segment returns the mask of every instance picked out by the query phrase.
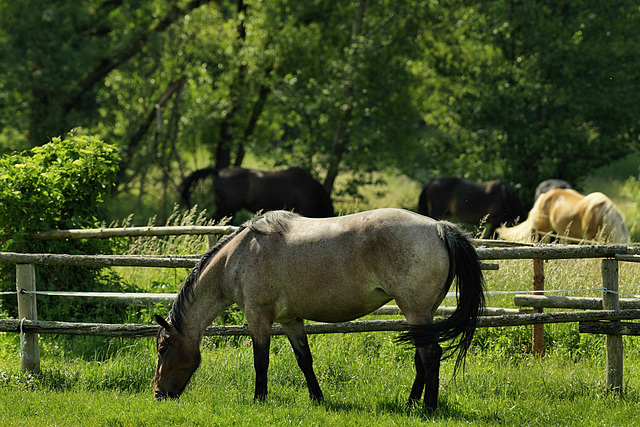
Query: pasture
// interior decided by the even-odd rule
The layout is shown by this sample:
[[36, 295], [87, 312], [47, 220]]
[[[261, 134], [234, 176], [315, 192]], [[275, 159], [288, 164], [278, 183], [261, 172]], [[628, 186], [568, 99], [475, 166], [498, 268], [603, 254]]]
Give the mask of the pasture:
[[[250, 339], [243, 337], [205, 337], [202, 363], [179, 401], [158, 402], [153, 398], [152, 383], [156, 361], [154, 338], [126, 339], [90, 337], [41, 336], [42, 372], [37, 375], [22, 375], [19, 362], [20, 340], [16, 334], [0, 334], [0, 424], [8, 426], [73, 425], [397, 425], [407, 426], [435, 424], [447, 426], [470, 425], [631, 425], [640, 423], [640, 371], [637, 361], [640, 351], [638, 338], [624, 337], [624, 392], [620, 396], [606, 392], [604, 336], [579, 334], [577, 324], [545, 325], [545, 356], [539, 359], [531, 354], [531, 327], [480, 328], [476, 334], [463, 372], [452, 378], [454, 359], [442, 361], [439, 407], [431, 416], [404, 404], [413, 380], [413, 351], [394, 342], [398, 333], [386, 332], [318, 335], [309, 336], [316, 372], [326, 400], [320, 404], [312, 403], [288, 341], [282, 336], [274, 337], [270, 351], [269, 394], [265, 402], [253, 402], [254, 371]], [[600, 287], [600, 260], [556, 260], [545, 263], [546, 289], [590, 289]], [[185, 269], [120, 268], [113, 269], [125, 280], [151, 292], [176, 292], [189, 271]], [[499, 271], [485, 271], [489, 291], [524, 291], [532, 289], [531, 261], [500, 261]], [[207, 246], [206, 238], [188, 237], [137, 239], [131, 253], [201, 253]], [[620, 263], [620, 291], [633, 294], [640, 294], [640, 264]], [[158, 303], [132, 307], [123, 322], [152, 323], [155, 312], [165, 316], [169, 306]], [[488, 296], [487, 306], [514, 308], [512, 295]], [[229, 311], [224, 316], [228, 324], [244, 321], [237, 312]], [[194, 218], [174, 218], [175, 225], [191, 225]], [[406, 207], [414, 199], [399, 191], [403, 201], [396, 205]], [[600, 296], [600, 291], [585, 291], [571, 296]], [[357, 199], [346, 210], [364, 209]], [[447, 299], [444, 304], [453, 305], [455, 301]]]

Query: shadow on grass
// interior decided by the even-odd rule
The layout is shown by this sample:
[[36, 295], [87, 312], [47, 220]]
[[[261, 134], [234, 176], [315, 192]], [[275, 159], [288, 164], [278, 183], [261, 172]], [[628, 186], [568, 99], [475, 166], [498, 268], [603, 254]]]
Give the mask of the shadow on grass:
[[[403, 402], [392, 399], [380, 399], [376, 404], [376, 413], [404, 416], [426, 422], [451, 421], [461, 421], [468, 423], [479, 422], [494, 425], [499, 425], [504, 424], [504, 419], [498, 413], [488, 414], [483, 414], [480, 407], [476, 410], [463, 408], [459, 405], [450, 402], [446, 399], [439, 399], [438, 407], [434, 412], [425, 411], [421, 405], [410, 406]], [[338, 413], [360, 413], [371, 410], [370, 406], [363, 404], [348, 402], [333, 401], [330, 397], [321, 403], [314, 406]]]

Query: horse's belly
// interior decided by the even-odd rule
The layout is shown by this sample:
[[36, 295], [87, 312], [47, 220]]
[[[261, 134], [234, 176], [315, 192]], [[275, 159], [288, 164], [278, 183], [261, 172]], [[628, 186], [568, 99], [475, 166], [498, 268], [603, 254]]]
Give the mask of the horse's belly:
[[371, 295], [367, 298], [355, 299], [351, 299], [343, 296], [339, 296], [332, 298], [325, 296], [311, 295], [304, 300], [299, 301], [293, 304], [288, 304], [288, 307], [276, 311], [276, 322], [283, 323], [295, 319], [302, 319], [321, 322], [343, 322], [353, 320], [366, 315], [374, 311], [392, 299], [381, 290], [378, 295]]

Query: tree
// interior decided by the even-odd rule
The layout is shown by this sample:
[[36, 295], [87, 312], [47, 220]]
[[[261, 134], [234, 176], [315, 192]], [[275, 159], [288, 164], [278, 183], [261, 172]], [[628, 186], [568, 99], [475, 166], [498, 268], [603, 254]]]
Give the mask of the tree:
[[428, 25], [428, 8], [421, 2], [367, 2], [363, 0], [358, 2], [335, 2], [330, 5], [322, 3], [314, 7], [297, 6], [294, 10], [286, 1], [274, 8], [273, 15], [278, 14], [282, 23], [277, 35], [279, 54], [275, 69], [283, 77], [273, 89], [272, 108], [265, 112], [265, 119], [280, 136], [270, 144], [257, 150], [268, 150], [281, 163], [296, 163], [309, 169], [326, 171], [324, 179], [325, 188], [332, 191], [337, 174], [344, 170], [355, 174], [356, 179], [372, 172], [399, 165], [407, 158], [403, 155], [415, 150], [414, 127], [420, 119], [410, 93], [411, 87], [416, 83], [407, 65], [415, 52], [414, 40]]
[[[420, 180], [436, 175], [452, 174], [477, 179], [502, 177], [529, 190], [540, 180], [554, 175], [575, 182], [584, 172], [620, 156], [636, 146], [638, 135], [638, 68], [639, 12], [632, 4], [619, 0], [602, 5], [594, 0], [567, 2], [503, 0], [472, 5], [465, 1], [437, 2], [376, 0], [295, 2], [289, 0], [179, 1], [134, 2], [127, 0], [26, 0], [22, 2], [0, 2], [0, 147], [41, 144], [77, 125], [119, 146], [122, 157], [118, 189], [122, 197], [137, 194], [140, 207], [163, 206], [169, 211], [181, 177], [197, 167], [241, 165], [247, 151], [275, 166], [301, 166], [320, 178], [333, 192], [356, 191], [359, 183], [371, 180], [374, 172], [394, 167]], [[336, 190], [336, 178], [347, 171], [352, 178], [350, 186]], [[161, 203], [154, 189], [160, 187], [165, 191]]]
[[[429, 77], [433, 91], [424, 110], [427, 122], [437, 126], [455, 141], [454, 154], [461, 169], [461, 158], [474, 165], [466, 170], [475, 178], [503, 177], [522, 186], [527, 199], [532, 200], [534, 186], [543, 179], [558, 177], [577, 184], [586, 173], [637, 148], [640, 111], [636, 98], [639, 78], [637, 53], [640, 41], [640, 12], [633, 4], [623, 1], [604, 3], [588, 0], [573, 2], [535, 2], [509, 0], [451, 9], [442, 14], [445, 38], [428, 38], [424, 44], [431, 68]], [[447, 107], [439, 110], [430, 107], [438, 103]]]
[[5, 2], [1, 5], [3, 34], [2, 41], [2, 75], [6, 77], [3, 82], [11, 97], [4, 100], [1, 110], [11, 113], [2, 125], [28, 128], [27, 138], [31, 146], [41, 144], [53, 136], [63, 134], [77, 125], [86, 125], [87, 121], [95, 119], [98, 109], [96, 94], [103, 86], [108, 75], [147, 49], [157, 36], [167, 30], [170, 25], [196, 8], [210, 1], [204, 0], [183, 2], [131, 2], [123, 0], [59, 1], [26, 0], [19, 2]]

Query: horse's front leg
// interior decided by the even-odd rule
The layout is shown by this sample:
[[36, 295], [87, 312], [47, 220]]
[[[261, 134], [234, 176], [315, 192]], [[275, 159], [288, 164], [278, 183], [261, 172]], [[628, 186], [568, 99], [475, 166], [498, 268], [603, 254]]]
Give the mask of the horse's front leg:
[[267, 380], [268, 374], [271, 327], [272, 323], [269, 316], [265, 316], [252, 310], [247, 310], [245, 313], [247, 320], [250, 335], [252, 339], [255, 375], [255, 389], [254, 400], [264, 400], [267, 395]]
[[258, 338], [252, 337], [254, 359], [255, 381], [255, 387], [254, 400], [265, 400], [268, 389], [268, 371], [269, 361], [270, 339], [267, 335], [266, 339], [265, 337]]
[[313, 361], [305, 330], [303, 321], [299, 320], [282, 325], [284, 330], [288, 337], [294, 352], [297, 362], [305, 377], [309, 391], [310, 397], [313, 401], [319, 402], [323, 400], [323, 395], [313, 368]]

